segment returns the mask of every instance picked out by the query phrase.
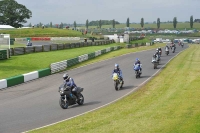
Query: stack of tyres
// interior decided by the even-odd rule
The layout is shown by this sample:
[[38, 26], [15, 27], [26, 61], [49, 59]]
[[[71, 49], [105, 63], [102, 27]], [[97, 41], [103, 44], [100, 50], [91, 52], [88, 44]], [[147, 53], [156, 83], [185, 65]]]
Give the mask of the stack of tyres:
[[0, 60], [3, 60], [8, 58], [8, 55], [7, 50], [0, 50]]

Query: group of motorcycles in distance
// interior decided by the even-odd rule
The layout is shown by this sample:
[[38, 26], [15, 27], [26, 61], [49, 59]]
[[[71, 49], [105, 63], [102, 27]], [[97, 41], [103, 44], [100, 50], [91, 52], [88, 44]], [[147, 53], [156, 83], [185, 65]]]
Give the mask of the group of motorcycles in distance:
[[[153, 68], [156, 69], [158, 68], [156, 67], [160, 64], [161, 60], [162, 50], [160, 47], [156, 49], [156, 53], [153, 55], [152, 60]], [[176, 48], [176, 44], [175, 43], [171, 43], [170, 46], [167, 44], [166, 43], [165, 50], [165, 54], [168, 55], [169, 55], [169, 52], [171, 48], [172, 53], [175, 53]], [[184, 44], [183, 42], [180, 42], [177, 44], [183, 48]]]
[[[61, 108], [66, 109], [70, 106], [76, 104], [82, 105], [84, 102], [84, 98], [81, 92], [83, 91], [83, 88], [79, 87], [76, 87], [76, 95], [79, 97], [74, 96], [69, 86], [67, 86], [64, 82], [59, 88], [58, 92], [60, 93], [60, 97], [59, 102]], [[159, 46], [159, 48], [157, 48], [155, 54], [153, 54], [152, 60], [153, 68], [156, 69], [158, 65], [159, 65], [161, 61], [162, 50]], [[114, 82], [114, 86], [116, 91], [118, 91], [123, 86], [124, 82], [122, 78], [117, 73], [113, 73], [112, 78]], [[134, 68], [136, 78], [140, 78], [140, 77], [142, 73], [142, 64], [140, 63], [138, 64], [134, 64]], [[176, 49], [176, 45], [175, 43], [171, 43], [169, 47], [169, 44], [166, 44], [165, 49], [165, 54], [168, 55], [169, 55], [170, 48], [173, 54], [174, 53]], [[184, 44], [181, 42], [179, 42], [179, 47], [180, 45], [183, 49]]]

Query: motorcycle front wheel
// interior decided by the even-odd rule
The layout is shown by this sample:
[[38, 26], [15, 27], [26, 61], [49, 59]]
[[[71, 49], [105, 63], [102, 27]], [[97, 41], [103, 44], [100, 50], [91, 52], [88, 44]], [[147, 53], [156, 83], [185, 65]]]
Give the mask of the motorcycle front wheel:
[[116, 91], [118, 91], [118, 82], [116, 81], [114, 81], [114, 86]]
[[67, 109], [69, 105], [68, 101], [65, 102], [63, 98], [62, 100], [62, 97], [60, 97], [59, 102], [61, 108], [66, 109]]
[[79, 98], [77, 102], [79, 105], [83, 105], [84, 101], [84, 97], [80, 92], [79, 97]]

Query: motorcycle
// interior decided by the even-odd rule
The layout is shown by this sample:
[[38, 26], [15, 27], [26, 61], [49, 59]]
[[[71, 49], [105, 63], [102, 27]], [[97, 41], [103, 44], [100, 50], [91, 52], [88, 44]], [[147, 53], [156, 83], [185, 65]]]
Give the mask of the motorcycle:
[[176, 52], [175, 51], [175, 47], [172, 47], [172, 53]]
[[135, 65], [134, 66], [134, 67], [136, 78], [139, 78], [140, 77], [142, 73], [141, 73], [140, 69], [142, 66], [142, 64], [137, 64]]
[[160, 49], [158, 52], [161, 58], [162, 52]]
[[182, 42], [181, 45], [183, 49], [184, 44]]
[[155, 58], [153, 59], [152, 60], [152, 64], [154, 65], [153, 68], [156, 69], [157, 69], [157, 67], [159, 63], [158, 58], [157, 60], [157, 56], [155, 60]]
[[58, 92], [60, 93], [60, 97], [59, 102], [61, 108], [66, 109], [71, 105], [73, 105], [77, 103], [80, 105], [82, 105], [84, 102], [84, 97], [81, 93], [83, 90], [83, 88], [78, 87], [74, 88], [72, 91], [74, 91], [74, 89], [75, 89], [76, 92], [78, 97], [77, 97], [71, 92], [71, 88], [72, 87], [67, 86], [64, 82], [59, 88]]
[[164, 52], [166, 53], [164, 54], [168, 55], [169, 54], [169, 50]]
[[117, 91], [121, 88], [123, 87], [123, 81], [122, 81], [117, 73], [113, 73], [113, 77], [112, 77], [114, 81], [114, 86], [116, 91]]

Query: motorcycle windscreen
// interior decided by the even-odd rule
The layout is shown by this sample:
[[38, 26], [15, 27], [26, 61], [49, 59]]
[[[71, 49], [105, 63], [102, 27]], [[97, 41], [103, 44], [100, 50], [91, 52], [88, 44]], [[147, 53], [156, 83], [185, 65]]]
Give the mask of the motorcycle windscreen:
[[115, 73], [113, 75], [113, 80], [117, 80], [118, 79], [118, 75], [119, 74]]

